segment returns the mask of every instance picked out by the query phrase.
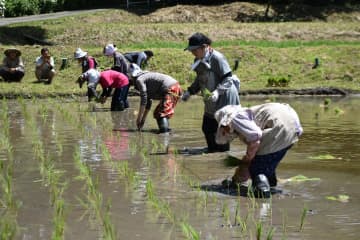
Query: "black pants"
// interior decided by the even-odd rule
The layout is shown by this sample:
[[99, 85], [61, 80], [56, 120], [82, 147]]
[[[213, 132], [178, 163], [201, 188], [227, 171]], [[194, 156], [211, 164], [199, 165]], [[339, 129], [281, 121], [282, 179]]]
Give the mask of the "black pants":
[[230, 144], [223, 144], [225, 145], [217, 144], [215, 140], [215, 139], [218, 126], [216, 119], [212, 118], [209, 117], [204, 115], [203, 117], [202, 130], [205, 136], [208, 147], [208, 152], [221, 152], [228, 151], [230, 148]]
[[8, 71], [2, 70], [0, 70], [0, 75], [5, 81], [10, 82], [20, 82], [22, 79], [24, 75], [24, 72], [18, 71], [16, 71], [12, 73]]

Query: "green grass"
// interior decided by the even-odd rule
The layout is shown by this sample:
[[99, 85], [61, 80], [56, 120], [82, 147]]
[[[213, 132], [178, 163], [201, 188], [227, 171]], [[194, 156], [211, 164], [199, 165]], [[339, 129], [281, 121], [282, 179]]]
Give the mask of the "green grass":
[[[56, 19], [14, 24], [8, 26], [0, 27], [0, 52], [14, 45], [22, 51], [26, 69], [26, 74], [21, 84], [0, 82], [0, 96], [12, 97], [21, 96], [25, 98], [32, 97], [39, 97], [72, 96], [85, 95], [86, 89], [80, 89], [75, 82], [81, 72], [81, 68], [73, 58], [73, 53], [76, 48], [80, 47], [98, 60], [101, 69], [108, 69], [112, 64], [112, 59], [102, 56], [102, 49], [104, 45], [110, 42], [117, 44], [120, 52], [150, 49], [154, 51], [155, 55], [148, 66], [148, 70], [162, 72], [170, 75], [177, 79], [184, 89], [191, 83], [195, 75], [190, 69], [193, 58], [192, 54], [182, 49], [187, 46], [187, 38], [195, 31], [203, 32], [213, 39], [213, 47], [224, 54], [232, 67], [236, 59], [240, 60], [239, 68], [235, 72], [241, 80], [241, 91], [267, 89], [272, 89], [267, 84], [268, 79], [289, 76], [291, 80], [288, 86], [280, 88], [287, 89], [297, 89], [321, 87], [332, 87], [355, 90], [360, 90], [360, 68], [358, 59], [360, 58], [360, 43], [358, 35], [358, 23], [349, 21], [327, 22], [246, 23], [240, 23], [231, 21], [212, 23], [184, 23], [178, 24], [167, 22], [156, 23], [149, 21], [149, 16], [140, 16], [121, 10], [103, 10], [90, 15], [84, 14]], [[27, 45], [24, 41], [23, 33], [38, 37], [54, 43], [49, 49], [55, 58], [57, 73], [52, 85], [35, 84], [34, 63], [36, 57], [40, 55], [41, 45]], [[61, 58], [69, 58], [69, 67], [60, 72]], [[320, 65], [317, 69], [312, 68], [315, 58], [319, 59]]]

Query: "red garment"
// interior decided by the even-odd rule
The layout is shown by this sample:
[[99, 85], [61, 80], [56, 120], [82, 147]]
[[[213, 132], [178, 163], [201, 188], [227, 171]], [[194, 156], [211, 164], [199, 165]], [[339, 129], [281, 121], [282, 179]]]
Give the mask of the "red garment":
[[106, 70], [100, 73], [100, 78], [99, 82], [102, 87], [105, 88], [111, 87], [112, 88], [120, 88], [128, 85], [129, 83], [128, 77], [122, 73], [112, 70]]
[[154, 111], [154, 118], [157, 119], [167, 117], [165, 118], [170, 118], [172, 117], [174, 113], [174, 109], [181, 95], [182, 91], [180, 86], [178, 82], [168, 89], [168, 92], [164, 97], [159, 103]]
[[92, 57], [90, 56], [87, 58], [88, 62], [88, 68], [91, 69], [95, 69], [96, 68], [95, 63], [95, 59]]

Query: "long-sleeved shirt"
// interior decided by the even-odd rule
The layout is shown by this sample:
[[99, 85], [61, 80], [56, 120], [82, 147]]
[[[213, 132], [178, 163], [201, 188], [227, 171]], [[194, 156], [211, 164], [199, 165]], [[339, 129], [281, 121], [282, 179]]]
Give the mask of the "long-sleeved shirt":
[[124, 54], [125, 58], [131, 63], [136, 63], [139, 67], [143, 68], [145, 63], [147, 59], [147, 54], [146, 56], [145, 52], [129, 52]]
[[197, 75], [194, 81], [188, 89], [191, 94], [195, 94], [200, 91], [208, 91], [213, 92], [216, 88], [219, 92], [220, 96], [218, 101], [214, 102], [205, 99], [205, 107], [204, 114], [209, 117], [213, 118], [216, 111], [224, 106], [229, 105], [236, 105], [240, 103], [237, 87], [233, 83], [231, 76], [231, 69], [225, 57], [219, 52], [215, 50], [211, 49], [209, 56], [195, 62], [198, 65], [194, 69]]
[[231, 126], [234, 130], [244, 142], [249, 143], [256, 141], [260, 141], [260, 145], [256, 151], [256, 155], [263, 155], [276, 152], [285, 148], [293, 144], [298, 141], [298, 137], [302, 134], [303, 130], [301, 126], [299, 118], [296, 112], [288, 104], [278, 103], [268, 103], [259, 105], [248, 108], [244, 108], [236, 114], [231, 122]]
[[[97, 83], [101, 85], [103, 89], [103, 91], [102, 95], [107, 95], [110, 88], [121, 88], [130, 84], [127, 76], [125, 74], [112, 70], [107, 70], [100, 72], [99, 72], [95, 70], [89, 70], [89, 71], [85, 73], [85, 77], [89, 78], [88, 79], [88, 88], [92, 91], [95, 96], [97, 95], [96, 90]], [[86, 75], [91, 72], [90, 77]]]
[[126, 58], [121, 53], [117, 52], [115, 52], [113, 56], [114, 64], [113, 62], [113, 67], [111, 69], [122, 73], [128, 76], [128, 66], [129, 68]]
[[82, 63], [82, 72], [84, 73], [90, 69], [96, 69], [97, 65], [96, 59], [91, 56], [87, 56], [83, 62]]
[[21, 57], [18, 57], [14, 59], [10, 59], [9, 57], [5, 57], [3, 60], [3, 66], [2, 64], [1, 69], [6, 70], [4, 71], [9, 71], [11, 67], [12, 68], [16, 68], [16, 71], [25, 72], [25, 67]]
[[143, 107], [145, 105], [148, 110], [151, 105], [151, 101], [152, 99], [156, 100], [160, 100], [168, 93], [168, 89], [175, 84], [179, 82], [170, 76], [161, 73], [153, 72], [145, 72], [137, 77], [135, 84], [136, 84], [136, 88], [140, 93], [141, 100], [140, 103]]

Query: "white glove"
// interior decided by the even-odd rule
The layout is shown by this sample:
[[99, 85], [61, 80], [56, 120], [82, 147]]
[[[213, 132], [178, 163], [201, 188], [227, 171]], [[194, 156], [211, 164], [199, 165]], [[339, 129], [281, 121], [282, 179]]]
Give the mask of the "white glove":
[[181, 100], [186, 101], [190, 98], [190, 94], [191, 95], [189, 91], [185, 91], [181, 98]]
[[217, 89], [213, 91], [211, 97], [210, 95], [210, 99], [212, 102], [216, 102], [219, 98], [219, 92]]

